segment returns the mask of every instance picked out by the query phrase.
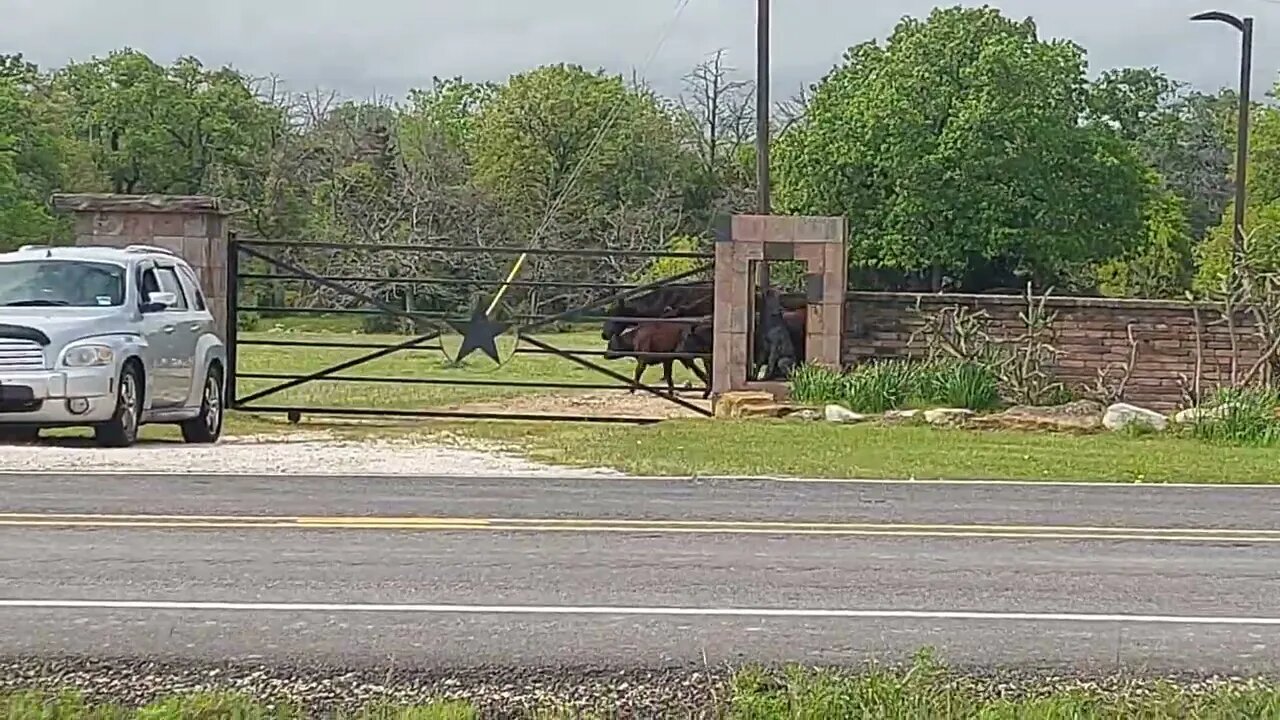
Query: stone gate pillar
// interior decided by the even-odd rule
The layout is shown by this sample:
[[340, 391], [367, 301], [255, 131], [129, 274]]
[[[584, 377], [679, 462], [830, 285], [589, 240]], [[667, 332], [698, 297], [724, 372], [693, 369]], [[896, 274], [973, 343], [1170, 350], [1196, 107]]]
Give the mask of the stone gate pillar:
[[228, 216], [236, 212], [227, 201], [216, 197], [196, 196], [93, 194], [57, 194], [52, 197], [56, 210], [73, 213], [76, 244], [121, 247], [135, 244], [150, 245], [172, 251], [190, 264], [198, 277], [221, 338], [227, 339], [226, 315], [228, 234]]
[[786, 398], [786, 383], [749, 381], [748, 377], [752, 363], [752, 330], [756, 310], [754, 306], [756, 263], [768, 260], [795, 260], [806, 262], [806, 357], [799, 360], [840, 368], [843, 336], [843, 315], [846, 291], [847, 264], [846, 251], [846, 220], [841, 217], [738, 215], [732, 218], [727, 232], [718, 237], [715, 247], [713, 394], [717, 396], [729, 391], [760, 390], [771, 392], [778, 399]]

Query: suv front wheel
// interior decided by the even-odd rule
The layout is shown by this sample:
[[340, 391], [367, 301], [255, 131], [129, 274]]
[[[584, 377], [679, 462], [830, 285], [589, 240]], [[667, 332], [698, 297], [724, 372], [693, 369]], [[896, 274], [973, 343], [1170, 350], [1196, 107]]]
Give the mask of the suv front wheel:
[[116, 407], [111, 419], [94, 427], [95, 441], [103, 447], [129, 447], [137, 441], [141, 416], [141, 398], [142, 378], [136, 364], [131, 362], [124, 365], [119, 378]]
[[180, 424], [181, 433], [185, 442], [206, 444], [216, 442], [221, 434], [224, 414], [222, 373], [219, 366], [213, 364], [206, 373], [199, 415]]

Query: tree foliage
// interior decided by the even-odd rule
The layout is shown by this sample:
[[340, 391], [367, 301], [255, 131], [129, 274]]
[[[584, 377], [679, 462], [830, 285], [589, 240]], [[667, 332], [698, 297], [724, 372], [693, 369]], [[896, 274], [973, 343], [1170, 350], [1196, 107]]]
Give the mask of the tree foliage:
[[1079, 123], [1087, 108], [1084, 53], [1069, 42], [1039, 40], [1033, 21], [1010, 21], [992, 8], [935, 10], [926, 20], [902, 20], [883, 46], [870, 42], [850, 48], [841, 64], [817, 86], [804, 120], [783, 138], [777, 153], [778, 201], [788, 212], [848, 215], [851, 229], [851, 253], [857, 265], [919, 277], [932, 275], [932, 286], [939, 289], [943, 275], [959, 278], [962, 288], [986, 285], [999, 278], [1031, 279], [1043, 284], [1062, 282], [1082, 262], [1124, 254], [1137, 241], [1144, 188], [1141, 165], [1121, 139], [1107, 129]]
[[[48, 208], [53, 192], [197, 193], [224, 196], [246, 207], [233, 221], [242, 235], [351, 243], [607, 248], [615, 250], [706, 249], [716, 219], [754, 208], [754, 85], [717, 52], [689, 72], [677, 97], [663, 97], [639, 81], [562, 63], [533, 68], [497, 84], [439, 77], [397, 102], [347, 102], [329, 92], [287, 93], [280, 82], [184, 57], [166, 66], [131, 48], [48, 71], [16, 55], [0, 55], [0, 249], [26, 242], [69, 240], [70, 222]], [[1082, 47], [1040, 38], [1032, 20], [1013, 20], [990, 8], [954, 8], [902, 21], [886, 41], [856, 44], [827, 76], [774, 109], [775, 208], [779, 211], [849, 216], [852, 275], [857, 286], [879, 289], [1021, 289], [1025, 281], [1064, 290], [1172, 297], [1221, 277], [1229, 257], [1234, 95], [1194, 93], [1154, 68], [1117, 68], [1088, 81]], [[307, 267], [336, 274], [444, 277], [439, 284], [365, 283], [359, 288], [386, 301], [433, 309], [456, 308], [510, 270], [511, 257], [455, 252], [369, 254], [356, 252], [309, 254]], [[1280, 111], [1260, 103], [1256, 113], [1247, 215], [1257, 262], [1279, 255]], [[525, 275], [581, 282], [629, 282], [687, 269], [695, 262], [610, 258], [529, 258]], [[328, 290], [300, 285], [258, 304], [348, 302]], [[568, 291], [508, 294], [511, 302], [546, 310], [584, 299]]]

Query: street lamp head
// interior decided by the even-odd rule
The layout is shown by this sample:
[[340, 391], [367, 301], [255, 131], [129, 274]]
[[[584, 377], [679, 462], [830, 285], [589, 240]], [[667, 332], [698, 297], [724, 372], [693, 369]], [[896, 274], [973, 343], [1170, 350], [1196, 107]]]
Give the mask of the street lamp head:
[[1228, 13], [1217, 11], [1208, 11], [1192, 16], [1190, 20], [1197, 21], [1217, 21], [1225, 23], [1235, 28], [1239, 31], [1244, 32], [1246, 21]]

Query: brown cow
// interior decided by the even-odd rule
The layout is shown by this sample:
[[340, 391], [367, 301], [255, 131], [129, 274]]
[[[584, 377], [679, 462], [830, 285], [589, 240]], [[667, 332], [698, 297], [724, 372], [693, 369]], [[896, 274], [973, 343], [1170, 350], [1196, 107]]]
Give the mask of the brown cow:
[[[711, 380], [709, 374], [696, 364], [694, 355], [709, 354], [712, 338], [710, 322], [691, 325], [687, 323], [656, 320], [635, 324], [610, 337], [604, 357], [611, 360], [634, 356], [636, 363], [633, 382], [639, 385], [646, 370], [653, 365], [661, 365], [669, 394], [674, 394], [673, 364], [678, 361], [696, 375], [704, 384], [703, 398], [709, 397]], [[710, 363], [704, 358], [704, 365], [709, 369]], [[628, 390], [633, 394], [637, 388], [633, 387]]]

